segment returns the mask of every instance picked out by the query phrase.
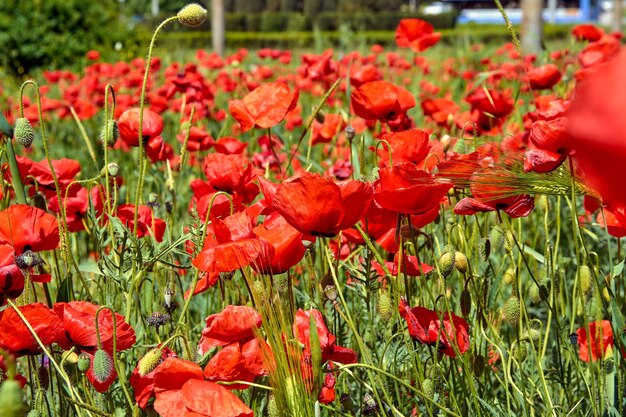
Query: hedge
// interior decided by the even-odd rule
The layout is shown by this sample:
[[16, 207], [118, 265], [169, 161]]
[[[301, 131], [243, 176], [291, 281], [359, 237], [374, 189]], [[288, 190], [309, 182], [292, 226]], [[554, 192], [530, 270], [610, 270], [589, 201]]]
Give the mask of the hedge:
[[[284, 48], [310, 47], [314, 45], [318, 36], [324, 40], [334, 45], [339, 45], [344, 35], [341, 31], [325, 31], [316, 33], [311, 31], [288, 31], [262, 32], [256, 33], [227, 31], [226, 36], [227, 47], [232, 48], [244, 47], [251, 48], [271, 47]], [[504, 25], [463, 25], [453, 29], [442, 29], [442, 42], [453, 43], [460, 39], [466, 38], [475, 43], [503, 42], [510, 41], [510, 35]], [[159, 45], [192, 48], [207, 48], [211, 43], [211, 33], [207, 31], [199, 31], [195, 32], [165, 32], [159, 38]], [[354, 39], [363, 41], [368, 45], [376, 44], [391, 45], [395, 43], [395, 31], [380, 31], [368, 30], [354, 32]], [[571, 26], [563, 25], [544, 25], [544, 38], [547, 40], [567, 37], [571, 30]], [[145, 43], [149, 42], [149, 38], [146, 38]], [[519, 27], [515, 29], [519, 32]]]

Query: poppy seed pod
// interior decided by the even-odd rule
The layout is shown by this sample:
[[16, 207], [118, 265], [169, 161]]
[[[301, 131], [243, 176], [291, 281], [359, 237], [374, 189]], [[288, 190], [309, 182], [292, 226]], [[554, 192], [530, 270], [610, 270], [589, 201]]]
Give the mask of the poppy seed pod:
[[208, 13], [203, 7], [196, 3], [192, 3], [185, 6], [178, 12], [177, 16], [180, 23], [186, 26], [194, 28], [201, 26], [207, 19]]
[[104, 349], [100, 349], [95, 352], [93, 359], [93, 373], [97, 381], [103, 382], [110, 378], [113, 371], [113, 361], [110, 355]]
[[17, 119], [15, 123], [14, 134], [14, 139], [25, 148], [29, 148], [31, 146], [34, 139], [34, 130], [30, 122], [27, 118], [22, 117]]

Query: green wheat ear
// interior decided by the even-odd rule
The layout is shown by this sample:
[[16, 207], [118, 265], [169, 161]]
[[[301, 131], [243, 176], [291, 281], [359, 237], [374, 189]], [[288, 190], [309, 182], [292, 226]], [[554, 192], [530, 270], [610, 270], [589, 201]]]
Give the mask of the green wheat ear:
[[111, 356], [105, 351], [100, 349], [95, 352], [93, 359], [93, 372], [95, 377], [99, 382], [103, 382], [107, 380], [111, 375], [113, 371], [113, 362]]
[[12, 127], [7, 120], [2, 112], [0, 112], [0, 132], [10, 138], [13, 137], [13, 129]]

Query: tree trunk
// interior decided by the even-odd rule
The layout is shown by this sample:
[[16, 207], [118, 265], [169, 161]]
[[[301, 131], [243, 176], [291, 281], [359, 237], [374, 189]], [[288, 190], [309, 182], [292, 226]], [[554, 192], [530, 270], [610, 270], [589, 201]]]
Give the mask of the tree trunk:
[[212, 45], [213, 49], [218, 55], [223, 56], [225, 52], [225, 31], [224, 0], [211, 0], [211, 23]]
[[613, 0], [613, 19], [611, 27], [613, 32], [621, 32], [622, 28], [623, 12], [622, 4], [622, 0]]
[[521, 0], [522, 14], [521, 45], [524, 53], [536, 54], [542, 51], [543, 23], [542, 15], [543, 7], [543, 0]]

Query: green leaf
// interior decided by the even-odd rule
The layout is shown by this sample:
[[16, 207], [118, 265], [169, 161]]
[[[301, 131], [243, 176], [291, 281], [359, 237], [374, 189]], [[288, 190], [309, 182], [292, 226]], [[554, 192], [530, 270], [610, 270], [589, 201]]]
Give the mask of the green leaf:
[[0, 132], [1, 132], [8, 137], [11, 138], [13, 137], [13, 129], [12, 127], [7, 120], [2, 112], [0, 112]]
[[618, 264], [613, 266], [611, 275], [612, 275], [613, 278], [619, 276], [622, 272], [624, 268], [624, 264], [625, 260], [621, 260], [623, 261]]

